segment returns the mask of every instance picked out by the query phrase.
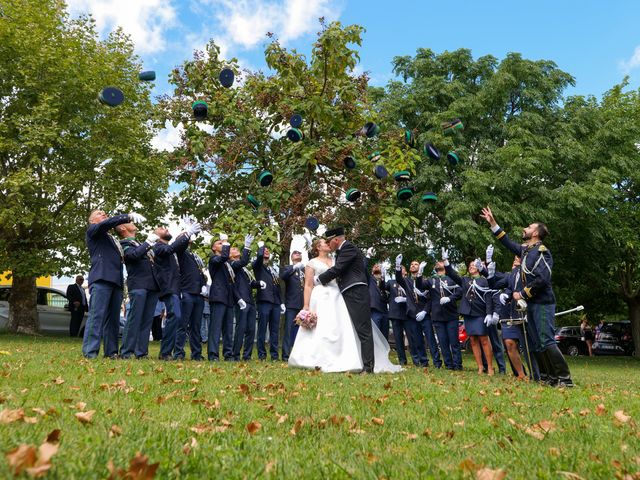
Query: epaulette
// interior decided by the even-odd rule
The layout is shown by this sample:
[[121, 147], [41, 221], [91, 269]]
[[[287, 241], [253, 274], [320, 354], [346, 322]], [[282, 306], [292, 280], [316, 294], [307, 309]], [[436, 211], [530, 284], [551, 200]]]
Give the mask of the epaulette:
[[538, 249], [541, 253], [542, 252], [548, 251], [547, 247], [542, 244], [538, 247]]

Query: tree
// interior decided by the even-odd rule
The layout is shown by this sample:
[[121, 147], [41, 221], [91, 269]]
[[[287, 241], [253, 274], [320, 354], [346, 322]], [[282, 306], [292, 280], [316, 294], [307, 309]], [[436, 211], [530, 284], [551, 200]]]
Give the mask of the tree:
[[[412, 169], [418, 154], [403, 145], [401, 131], [384, 131], [374, 139], [357, 134], [367, 121], [375, 121], [377, 114], [369, 106], [366, 74], [355, 76], [353, 71], [358, 61], [358, 52], [351, 46], [360, 45], [363, 28], [355, 25], [343, 26], [337, 22], [325, 25], [321, 19], [322, 29], [311, 51], [310, 61], [296, 50], [288, 51], [273, 37], [265, 51], [266, 63], [273, 73], [241, 71], [235, 59], [227, 61], [221, 58], [219, 48], [211, 41], [204, 52], [196, 52], [194, 58], [173, 71], [171, 82], [175, 87], [173, 95], [161, 99], [158, 121], [162, 126], [167, 121], [184, 127], [180, 146], [169, 156], [175, 167], [175, 180], [185, 186], [177, 196], [174, 207], [177, 213], [190, 213], [201, 219], [213, 232], [226, 231], [236, 243], [247, 232], [259, 229], [259, 235], [285, 262], [293, 234], [302, 233], [306, 217], [314, 216], [326, 224], [341, 224], [349, 226], [351, 236], [365, 243], [379, 242], [381, 237], [392, 238], [411, 228], [415, 220], [409, 208], [396, 202], [393, 180], [380, 181], [373, 176], [374, 165], [367, 157], [375, 151], [380, 151], [388, 170]], [[293, 143], [285, 136], [290, 118], [295, 113], [302, 115], [305, 139]], [[229, 89], [222, 87], [217, 74], [224, 68], [229, 68], [242, 77], [239, 85]], [[191, 106], [195, 100], [207, 101], [208, 115], [205, 121], [194, 121]], [[343, 196], [350, 187], [362, 191], [363, 198], [355, 203], [348, 203]], [[265, 169], [275, 176], [270, 187], [260, 187], [257, 178]], [[359, 166], [352, 170], [346, 169], [342, 161], [348, 156], [355, 158]], [[245, 201], [248, 194], [254, 195], [262, 204], [255, 210]]]
[[[149, 85], [137, 81], [141, 63], [133, 53], [132, 42], [120, 31], [113, 32], [105, 41], [99, 41], [93, 20], [87, 17], [70, 20], [62, 1], [9, 0], [3, 3], [4, 16], [0, 20], [0, 189], [3, 199], [0, 215], [0, 271], [12, 271], [13, 285], [10, 301], [10, 329], [31, 334], [38, 330], [35, 278], [41, 275], [71, 272], [88, 264], [84, 243], [88, 212], [98, 207], [111, 211], [128, 211], [132, 208], [142, 208], [151, 220], [162, 210], [163, 198], [168, 181], [166, 165], [151, 151], [150, 142], [153, 131], [149, 119], [152, 108]], [[114, 109], [100, 104], [97, 97], [102, 88], [110, 85], [117, 86], [124, 92], [125, 102]]]

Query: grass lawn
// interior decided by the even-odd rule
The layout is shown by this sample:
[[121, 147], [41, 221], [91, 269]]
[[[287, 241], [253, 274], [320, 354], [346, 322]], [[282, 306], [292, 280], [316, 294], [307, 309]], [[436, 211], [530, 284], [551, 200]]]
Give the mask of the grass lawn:
[[[0, 424], [0, 478], [12, 477], [5, 453], [25, 443], [38, 447], [52, 430], [60, 429], [59, 449], [52, 459], [48, 478], [108, 478], [108, 461], [125, 471], [138, 451], [147, 456], [149, 464], [159, 462], [156, 478], [395, 478], [481, 478], [482, 468], [505, 471], [507, 478], [640, 478], [640, 362], [629, 358], [571, 358], [570, 365], [577, 388], [565, 390], [518, 382], [508, 376], [480, 377], [475, 373], [471, 356], [464, 356], [465, 372], [410, 368], [400, 374], [367, 376], [328, 374], [290, 369], [282, 362], [217, 363], [103, 360], [82, 360], [80, 342], [62, 338], [23, 337], [0, 334], [0, 411], [23, 409], [26, 419]], [[90, 422], [81, 422], [75, 415], [80, 413], [95, 410]], [[157, 355], [159, 345], [153, 344], [151, 355]]]

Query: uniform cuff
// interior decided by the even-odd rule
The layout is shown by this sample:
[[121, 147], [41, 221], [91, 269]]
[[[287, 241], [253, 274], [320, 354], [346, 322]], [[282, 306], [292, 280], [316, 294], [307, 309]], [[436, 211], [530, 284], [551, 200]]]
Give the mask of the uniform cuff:
[[491, 231], [494, 233], [496, 233], [499, 229], [500, 231], [500, 226], [496, 224], [496, 225], [491, 227]]

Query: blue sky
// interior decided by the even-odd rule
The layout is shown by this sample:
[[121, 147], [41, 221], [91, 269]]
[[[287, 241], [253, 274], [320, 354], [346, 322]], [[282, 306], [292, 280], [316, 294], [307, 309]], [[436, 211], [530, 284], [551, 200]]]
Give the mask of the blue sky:
[[[153, 93], [158, 94], [169, 91], [166, 79], [169, 70], [191, 56], [194, 48], [202, 48], [210, 38], [216, 39], [226, 57], [236, 56], [244, 66], [253, 69], [265, 69], [263, 54], [267, 30], [275, 33], [287, 47], [307, 53], [319, 27], [317, 18], [321, 16], [347, 24], [356, 23], [365, 27], [359, 70], [369, 71], [373, 84], [383, 86], [391, 77], [391, 59], [397, 55], [413, 55], [418, 47], [426, 47], [438, 52], [468, 47], [476, 57], [490, 53], [500, 59], [508, 52], [521, 52], [526, 59], [551, 59], [576, 78], [576, 85], [566, 93], [600, 95], [629, 74], [632, 88], [640, 87], [640, 1], [542, 0], [523, 2], [500, 0], [479, 0], [395, 2], [368, 0], [68, 0], [71, 14], [92, 13], [103, 36], [118, 25], [131, 35], [146, 69], [154, 69], [159, 76]], [[166, 142], [172, 143], [171, 133], [164, 132]]]

